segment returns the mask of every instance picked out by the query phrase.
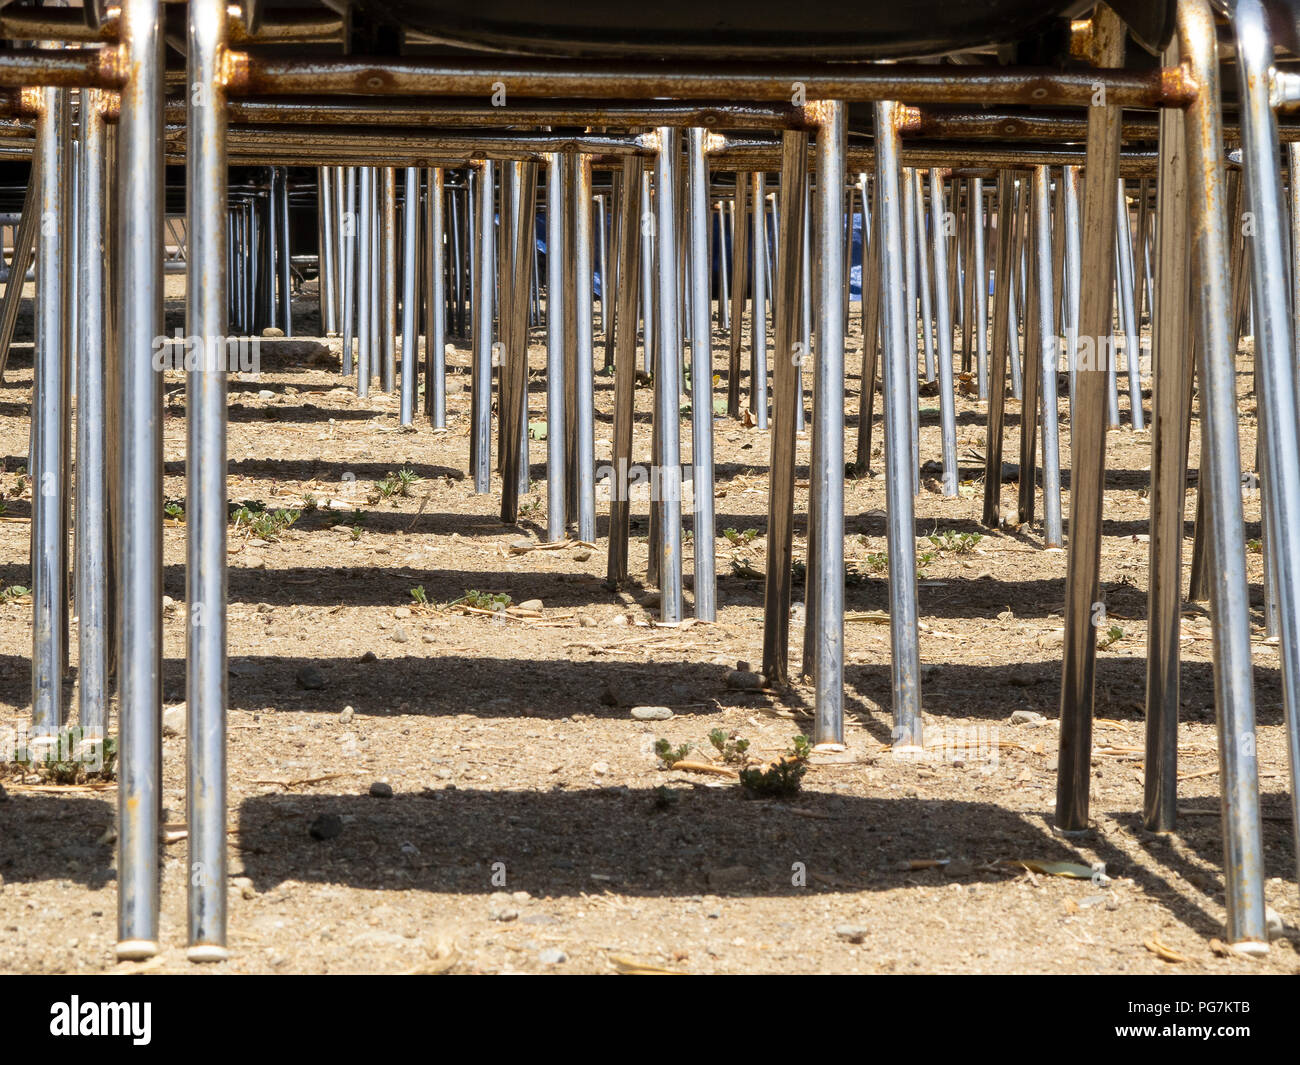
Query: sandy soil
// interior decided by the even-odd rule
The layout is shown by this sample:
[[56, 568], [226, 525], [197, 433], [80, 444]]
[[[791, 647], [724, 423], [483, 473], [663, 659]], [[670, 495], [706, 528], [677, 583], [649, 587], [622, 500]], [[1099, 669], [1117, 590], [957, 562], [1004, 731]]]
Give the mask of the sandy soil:
[[[1298, 972], [1297, 898], [1277, 655], [1261, 632], [1261, 555], [1250, 553], [1268, 902], [1283, 925], [1265, 959], [1221, 955], [1224, 906], [1209, 626], [1202, 604], [1186, 605], [1179, 831], [1158, 837], [1141, 829], [1149, 433], [1110, 431], [1102, 577], [1107, 613], [1122, 634], [1099, 653], [1091, 833], [1074, 840], [1052, 834], [1065, 554], [1042, 549], [1041, 525], [993, 532], [980, 526], [985, 414], [974, 398], [958, 396], [963, 495], [950, 501], [927, 486], [917, 501], [917, 535], [978, 533], [969, 551], [932, 547], [919, 585], [927, 758], [905, 760], [890, 753], [888, 629], [869, 615], [890, 606], [877, 556], [886, 550], [878, 424], [872, 474], [846, 484], [848, 609], [867, 618], [846, 625], [847, 753], [815, 757], [798, 798], [787, 802], [748, 800], [731, 777], [662, 768], [652, 746], [660, 736], [708, 761], [712, 728], [750, 740], [756, 758], [773, 759], [810, 726], [811, 688], [775, 693], [729, 688], [728, 673], [761, 658], [762, 584], [743, 573], [764, 568], [768, 434], [724, 419], [717, 424], [718, 529], [736, 529], [738, 544], [719, 538], [719, 622], [658, 629], [642, 588], [606, 589], [603, 509], [597, 547], [512, 553], [511, 544], [544, 538], [544, 486], [534, 486], [518, 527], [501, 526], [496, 494], [474, 495], [468, 469], [468, 351], [460, 342], [451, 358], [448, 431], [399, 431], [395, 396], [359, 400], [338, 374], [338, 340], [265, 341], [261, 377], [230, 382], [230, 499], [303, 511], [277, 541], [230, 534], [230, 960], [216, 969], [243, 972], [610, 972], [644, 967], [685, 972]], [[0, 772], [0, 971], [195, 971], [184, 959], [186, 843], [165, 844], [161, 956], [144, 963], [115, 963], [114, 786], [51, 786], [11, 765]], [[31, 487], [24, 481], [32, 372], [28, 316], [0, 400], [0, 589], [26, 585]], [[30, 707], [30, 601], [0, 603], [0, 726], [23, 727]], [[184, 700], [184, 525], [165, 528], [165, 704]], [[184, 389], [180, 376], [167, 377], [166, 497], [184, 497]], [[543, 601], [540, 617], [491, 617], [442, 606], [474, 590]], [[184, 819], [184, 738], [164, 739], [165, 805], [174, 828]], [[1248, 358], [1241, 361], [1242, 453], [1253, 467], [1255, 422]], [[1043, 875], [1018, 862], [1104, 863], [1106, 880]], [[598, 462], [609, 455], [612, 377], [597, 377]], [[923, 391], [922, 460], [939, 457], [938, 398]], [[808, 440], [800, 438], [795, 558], [804, 557]], [[545, 420], [542, 333], [534, 333], [531, 417]], [[649, 462], [650, 388], [639, 388], [635, 459]], [[403, 467], [418, 474], [407, 495], [373, 501], [376, 483]], [[645, 575], [645, 504], [634, 507], [632, 574]], [[852, 456], [860, 379], [851, 353], [847, 437]], [[1018, 456], [1019, 404], [1009, 403], [1006, 461]], [[644, 722], [630, 713], [643, 704], [672, 707], [671, 720]], [[301, 301], [297, 331], [319, 333], [314, 300]], [[1258, 498], [1247, 498], [1248, 537], [1259, 538]], [[804, 626], [797, 606], [790, 639], [797, 667]], [[533, 443], [533, 478], [544, 478], [542, 443]], [[1042, 724], [1012, 724], [1021, 709], [1046, 715]], [[715, 365], [725, 365], [725, 337], [715, 334]], [[1014, 505], [1015, 479], [1002, 486], [1003, 507]]]

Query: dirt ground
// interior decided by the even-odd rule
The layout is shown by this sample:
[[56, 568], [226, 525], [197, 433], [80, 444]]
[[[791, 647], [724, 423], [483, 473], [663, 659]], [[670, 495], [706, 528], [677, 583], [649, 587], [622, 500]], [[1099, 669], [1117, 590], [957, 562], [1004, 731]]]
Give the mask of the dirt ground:
[[[302, 512], [275, 540], [232, 527], [229, 545], [230, 961], [202, 970], [184, 960], [186, 843], [164, 844], [161, 955], [144, 963], [115, 962], [115, 787], [47, 784], [12, 763], [0, 769], [0, 972], [876, 972], [1297, 973], [1300, 935], [1277, 654], [1262, 632], [1261, 555], [1249, 552], [1268, 902], [1281, 926], [1266, 958], [1223, 954], [1224, 893], [1209, 625], [1203, 604], [1188, 603], [1184, 617], [1179, 831], [1159, 837], [1141, 829], [1150, 433], [1123, 428], [1109, 432], [1102, 583], [1112, 640], [1099, 652], [1091, 832], [1070, 840], [1053, 835], [1065, 553], [1043, 549], [1041, 524], [994, 532], [980, 526], [985, 411], [971, 396], [958, 396], [962, 496], [947, 500], [928, 484], [917, 499], [923, 685], [927, 756], [907, 759], [890, 752], [888, 611], [879, 401], [871, 474], [847, 482], [846, 753], [816, 756], [793, 801], [749, 800], [731, 775], [662, 768], [653, 746], [662, 737], [708, 763], [713, 728], [749, 740], [756, 759], [773, 759], [810, 728], [811, 688], [778, 693], [729, 687], [732, 670], [761, 660], [768, 434], [723, 418], [716, 426], [718, 532], [719, 601], [719, 622], [659, 628], [645, 588], [606, 589], [604, 506], [595, 547], [518, 551], [545, 538], [544, 442], [532, 442], [533, 486], [517, 527], [499, 523], [499, 495], [475, 495], [468, 470], [469, 348], [459, 340], [449, 358], [448, 431], [398, 429], [396, 398], [376, 391], [363, 401], [340, 375], [338, 339], [264, 340], [261, 375], [230, 381], [229, 499]], [[28, 586], [30, 314], [25, 310], [0, 406], [0, 589]], [[30, 709], [30, 600], [14, 592], [0, 606], [0, 727], [24, 728]], [[165, 527], [164, 705], [184, 701], [184, 524]], [[167, 375], [165, 496], [184, 498], [184, 390], [181, 375]], [[184, 725], [164, 740], [164, 800], [172, 838], [184, 836]], [[450, 604], [475, 591], [543, 602], [540, 614], [467, 613]], [[1243, 458], [1253, 468], [1255, 424], [1248, 357], [1239, 362]], [[613, 377], [597, 376], [597, 462], [610, 455]], [[938, 393], [922, 387], [921, 460], [939, 458]], [[799, 438], [795, 558], [804, 558], [809, 439]], [[856, 308], [849, 355], [847, 455], [854, 455], [859, 387]], [[533, 332], [530, 418], [545, 421], [543, 333]], [[638, 388], [635, 461], [650, 463], [650, 387]], [[645, 577], [647, 504], [635, 503], [631, 574]], [[1104, 863], [1105, 877], [1068, 878], [1023, 863]], [[404, 467], [418, 474], [407, 495], [376, 499], [378, 482]], [[320, 333], [314, 297], [297, 305], [297, 332]], [[1019, 404], [1009, 403], [1006, 462], [1018, 459]], [[800, 661], [802, 609], [796, 604], [791, 630], [792, 666]], [[1245, 498], [1249, 539], [1260, 537], [1258, 497]], [[180, 322], [180, 288], [171, 280], [167, 328]], [[669, 706], [669, 720], [634, 719], [640, 706]], [[714, 333], [715, 365], [725, 369], [725, 334]], [[1012, 723], [1015, 711], [1037, 711], [1045, 722]], [[1003, 508], [1014, 506], [1015, 476], [1002, 487]], [[1062, 401], [1063, 451], [1068, 465], [1068, 410]], [[1188, 553], [1196, 494], [1187, 494]]]

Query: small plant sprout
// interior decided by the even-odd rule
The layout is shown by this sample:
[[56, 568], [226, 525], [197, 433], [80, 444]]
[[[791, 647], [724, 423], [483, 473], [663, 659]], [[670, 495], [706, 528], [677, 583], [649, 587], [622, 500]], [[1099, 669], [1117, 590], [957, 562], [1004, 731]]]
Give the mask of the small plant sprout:
[[724, 537], [731, 543], [736, 546], [745, 546], [749, 544], [759, 536], [758, 530], [751, 528], [739, 532], [733, 528], [728, 528], [723, 531]]
[[309, 513], [316, 511], [319, 505], [315, 496], [310, 493], [306, 493], [303, 497], [301, 508], [302, 512]]
[[746, 795], [752, 798], [768, 798], [787, 799], [799, 794], [802, 779], [807, 770], [807, 760], [812, 747], [806, 736], [798, 735], [793, 740], [791, 749], [788, 753], [767, 766], [741, 769], [739, 774], [740, 784]]
[[729, 734], [722, 729], [716, 728], [709, 733], [709, 741], [722, 757], [725, 763], [743, 765], [747, 763], [747, 751], [750, 745], [750, 741]]
[[471, 589], [466, 591], [463, 596], [448, 605], [453, 606], [461, 605], [481, 610], [500, 611], [511, 605], [512, 599], [508, 593], [494, 593]]
[[0, 603], [16, 602], [25, 598], [31, 594], [30, 588], [19, 585], [14, 585], [0, 590]]
[[420, 606], [427, 606], [429, 602], [425, 590], [422, 585], [411, 589], [410, 594], [414, 602]]
[[983, 538], [980, 534], [970, 533], [957, 533], [951, 530], [946, 530], [926, 537], [931, 544], [942, 553], [961, 555], [971, 553]]
[[1123, 638], [1125, 634], [1123, 629], [1117, 625], [1111, 625], [1099, 639], [1098, 644], [1098, 648], [1108, 648]]
[[667, 739], [661, 738], [655, 742], [655, 753], [667, 768], [671, 769], [678, 763], [685, 760], [691, 749], [689, 745], [684, 744], [674, 748]]
[[259, 504], [256, 510], [246, 503], [235, 510], [232, 517], [234, 531], [244, 531], [251, 536], [268, 541], [278, 540], [283, 532], [297, 521], [301, 512], [297, 510], [279, 509], [269, 512]]
[[380, 498], [387, 499], [394, 496], [405, 497], [409, 496], [411, 487], [421, 479], [410, 467], [404, 467], [397, 471], [391, 472], [383, 479], [376, 484], [376, 489]]

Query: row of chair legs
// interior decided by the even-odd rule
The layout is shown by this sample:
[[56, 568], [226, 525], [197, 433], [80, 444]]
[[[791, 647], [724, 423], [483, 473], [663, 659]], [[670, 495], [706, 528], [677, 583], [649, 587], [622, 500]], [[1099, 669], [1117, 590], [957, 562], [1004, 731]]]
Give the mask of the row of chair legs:
[[[868, 221], [862, 306], [864, 347], [857, 464], [867, 465], [877, 360], [883, 396], [894, 742], [901, 750], [922, 746], [914, 501], [920, 485], [918, 380], [939, 378], [944, 493], [957, 492], [953, 342], [959, 312], [963, 355], [988, 403], [983, 521], [999, 526], [1006, 392], [1022, 396], [1020, 521], [1033, 518], [1035, 449], [1042, 434], [1045, 545], [1062, 543], [1056, 380], [1062, 322], [1070, 377], [1071, 476], [1057, 826], [1068, 833], [1087, 829], [1106, 431], [1118, 418], [1118, 376], [1109, 352], [1118, 275], [1119, 333], [1127, 340], [1132, 421], [1143, 425], [1136, 338], [1147, 244], [1154, 243], [1151, 568], [1146, 825], [1162, 832], [1174, 827], [1182, 518], [1193, 363], [1201, 381], [1203, 548], [1214, 630], [1230, 939], [1265, 944], [1250, 639], [1234, 372], [1234, 290], [1213, 22], [1205, 0], [1181, 0], [1178, 43], [1165, 60], [1189, 68], [1198, 91], [1186, 110], [1162, 112], [1155, 214], [1133, 247], [1121, 169], [1120, 107], [1102, 102], [1088, 111], [1086, 172], [1060, 171], [1054, 215], [1047, 167], [1001, 171], [996, 182], [991, 338], [983, 180], [904, 168], [900, 104], [875, 103], [871, 183], [857, 186]], [[81, 191], [70, 208], [68, 103], [62, 89], [44, 89], [33, 170], [34, 218], [76, 219], [79, 248], [77, 559], [82, 725], [103, 731], [113, 618], [120, 713], [119, 955], [136, 958], [157, 949], [161, 651], [161, 376], [149, 359], [161, 336], [163, 245], [162, 36], [159, 0], [124, 0], [121, 29], [130, 63], [114, 145], [87, 93], [78, 147]], [[470, 469], [477, 492], [492, 489], [492, 368], [497, 376], [503, 521], [513, 521], [527, 484], [527, 340], [542, 288], [534, 280], [534, 221], [541, 176], [537, 160], [487, 160], [475, 169], [472, 225], [446, 227], [445, 172], [408, 170], [368, 166], [321, 181], [324, 321], [342, 328], [345, 373], [356, 372], [358, 393], [400, 385], [403, 424], [417, 416], [419, 304], [425, 304], [425, 412], [437, 426], [446, 423], [443, 344], [467, 270], [472, 327]], [[804, 672], [814, 678], [817, 743], [843, 742], [843, 514], [848, 162], [846, 104], [813, 104], [812, 127], [782, 134], [775, 250], [768, 249], [766, 173], [737, 177], [728, 261], [728, 413], [739, 416], [742, 309], [753, 292], [750, 413], [771, 432], [764, 664], [770, 682], [788, 679], [795, 443], [802, 416], [802, 361], [810, 338], [814, 360]], [[252, 237], [233, 224], [227, 187], [222, 4], [191, 0], [189, 26], [187, 335], [199, 338], [205, 358], [187, 377], [187, 660], [191, 957], [225, 956], [225, 345], [233, 241]], [[614, 240], [600, 288], [615, 384], [614, 469], [631, 466], [637, 302], [655, 393], [651, 567], [665, 622], [684, 616], [681, 409], [684, 337], [689, 337], [693, 497], [712, 499], [711, 199], [703, 130], [658, 127], [651, 168], [627, 155], [610, 186]], [[1300, 768], [1296, 570], [1300, 544], [1300, 455], [1276, 123], [1265, 87], [1273, 50], [1260, 3], [1238, 0], [1233, 12], [1241, 77], [1244, 201], [1257, 223], [1240, 247], [1252, 270], [1268, 572], [1278, 625], [1293, 777]], [[554, 151], [546, 157], [547, 537], [595, 538], [593, 296], [593, 189], [592, 159]], [[37, 349], [33, 412], [33, 717], [38, 730], [63, 726], [68, 474], [68, 229], [37, 229]], [[696, 510], [694, 608], [701, 619], [715, 616], [711, 512]], [[628, 580], [629, 493], [618, 483], [611, 490], [609, 580]], [[1094, 62], [1108, 69], [1124, 63], [1122, 25], [1102, 6], [1093, 20]], [[288, 195], [280, 173], [269, 234], [287, 234]], [[288, 331], [289, 256], [273, 255]], [[770, 348], [765, 319], [769, 291], [775, 319]]]

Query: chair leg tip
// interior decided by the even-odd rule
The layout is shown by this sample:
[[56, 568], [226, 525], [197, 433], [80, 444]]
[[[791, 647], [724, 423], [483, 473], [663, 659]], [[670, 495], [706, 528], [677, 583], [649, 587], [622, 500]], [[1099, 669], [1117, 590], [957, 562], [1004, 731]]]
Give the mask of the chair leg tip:
[[136, 939], [119, 940], [115, 948], [115, 955], [118, 961], [135, 961], [148, 959], [157, 954], [159, 949], [156, 940]]

